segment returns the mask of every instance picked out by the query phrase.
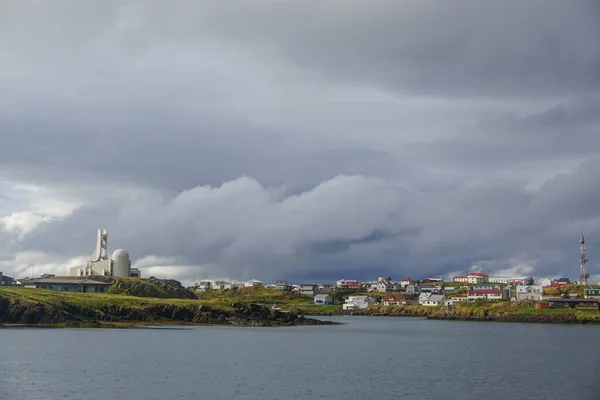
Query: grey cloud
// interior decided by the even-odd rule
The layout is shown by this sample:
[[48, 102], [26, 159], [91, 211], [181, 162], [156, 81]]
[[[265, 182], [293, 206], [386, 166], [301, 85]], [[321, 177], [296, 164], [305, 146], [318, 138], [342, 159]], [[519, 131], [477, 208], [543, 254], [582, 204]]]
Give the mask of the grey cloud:
[[[90, 221], [110, 221], [110, 248], [125, 247], [134, 255], [153, 255], [177, 259], [184, 265], [213, 265], [202, 272], [208, 276], [259, 277], [272, 280], [282, 277], [304, 280], [312, 276], [333, 279], [353, 273], [362, 280], [377, 274], [406, 275], [442, 275], [450, 271], [465, 270], [480, 262], [487, 262], [499, 269], [510, 268], [510, 260], [523, 254], [536, 262], [536, 275], [552, 274], [558, 271], [576, 271], [576, 262], [570, 269], [565, 265], [576, 259], [578, 227], [563, 225], [565, 221], [597, 215], [593, 202], [585, 202], [590, 193], [570, 190], [569, 180], [576, 180], [577, 174], [564, 178], [556, 178], [535, 194], [510, 186], [477, 187], [428, 195], [415, 195], [382, 181], [357, 177], [337, 178], [299, 195], [279, 197], [253, 180], [245, 178], [227, 183], [219, 188], [199, 187], [183, 193], [171, 201], [150, 197], [137, 202], [106, 207], [105, 211], [90, 209], [87, 217], [82, 210], [33, 234], [22, 245], [26, 248], [72, 254], [89, 248], [93, 239]], [[589, 233], [589, 248], [600, 247], [597, 227], [581, 224]], [[543, 201], [551, 196], [549, 187], [567, 194], [556, 204]], [[569, 214], [566, 203], [575, 203], [579, 212]], [[595, 192], [600, 187], [600, 180], [589, 182]], [[552, 236], [543, 237], [545, 231], [555, 232]]]
[[476, 1], [430, 2], [379, 1], [376, 7], [369, 3], [311, 2], [298, 2], [278, 7], [256, 7], [251, 2], [242, 11], [237, 7], [223, 5], [212, 7], [210, 13], [200, 9], [195, 16], [203, 17], [201, 26], [207, 26], [232, 40], [242, 41], [254, 46], [265, 46], [271, 51], [297, 63], [308, 65], [326, 73], [327, 79], [346, 79], [353, 82], [362, 81], [403, 92], [456, 95], [479, 95], [484, 94], [537, 96], [543, 94], [569, 94], [573, 92], [588, 93], [597, 91], [600, 84], [600, 53], [594, 39], [600, 35], [600, 13], [596, 4], [583, 1], [567, 3], [559, 1], [506, 1], [486, 4]]
[[[551, 1], [516, 2], [442, 1], [316, 2], [180, 2], [138, 1], [85, 3], [67, 0], [53, 3], [1, 2], [0, 18], [0, 175], [9, 182], [0, 187], [0, 195], [17, 182], [35, 183], [53, 189], [57, 197], [84, 203], [70, 215], [44, 224], [20, 240], [4, 232], [3, 260], [34, 249], [65, 258], [88, 254], [96, 225], [110, 228], [110, 246], [126, 247], [137, 258], [157, 256], [192, 270], [215, 276], [310, 279], [355, 275], [362, 280], [375, 274], [440, 275], [482, 262], [494, 268], [509, 268], [516, 259], [534, 262], [538, 275], [571, 271], [578, 230], [590, 231], [590, 248], [596, 247], [598, 181], [600, 66], [600, 11], [594, 3]], [[28, 200], [17, 207], [4, 202], [1, 217], [23, 209]]]

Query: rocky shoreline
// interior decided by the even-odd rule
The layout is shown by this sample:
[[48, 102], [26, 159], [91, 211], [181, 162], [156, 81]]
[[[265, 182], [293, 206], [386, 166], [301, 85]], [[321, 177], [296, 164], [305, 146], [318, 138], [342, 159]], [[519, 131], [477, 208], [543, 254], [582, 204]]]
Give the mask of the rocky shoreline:
[[419, 317], [434, 320], [474, 321], [485, 322], [507, 322], [530, 323], [548, 323], [571, 324], [600, 324], [600, 319], [596, 316], [584, 313], [523, 313], [519, 312], [519, 307], [509, 311], [497, 312], [486, 309], [481, 309], [473, 310], [469, 308], [450, 308], [408, 307], [399, 306], [395, 307], [371, 307], [364, 310], [359, 310], [350, 312], [346, 311], [341, 311], [336, 315], [353, 315], [376, 316], [403, 317]]
[[534, 308], [534, 303], [521, 302], [520, 304], [511, 304], [499, 310], [492, 305], [487, 308], [457, 307], [448, 308], [442, 307], [402, 306], [373, 306], [363, 310], [346, 311], [340, 310], [332, 312], [305, 312], [305, 316], [342, 316], [346, 315], [361, 316], [406, 317], [419, 317], [434, 320], [445, 320], [491, 322], [545, 323], [572, 324], [600, 324], [600, 317], [592, 313], [572, 311], [563, 313], [541, 313], [523, 312], [524, 308]]
[[150, 304], [143, 307], [132, 307], [115, 305], [108, 302], [97, 308], [79, 304], [63, 303], [59, 306], [40, 302], [24, 301], [20, 299], [0, 296], [0, 325], [49, 326], [67, 326], [98, 327], [125, 324], [191, 324], [245, 326], [263, 326], [322, 325], [334, 324], [333, 322], [323, 321], [291, 313], [271, 310], [269, 308], [252, 304], [234, 303], [229, 305], [228, 309], [221, 309], [201, 304], [181, 306], [166, 303]]

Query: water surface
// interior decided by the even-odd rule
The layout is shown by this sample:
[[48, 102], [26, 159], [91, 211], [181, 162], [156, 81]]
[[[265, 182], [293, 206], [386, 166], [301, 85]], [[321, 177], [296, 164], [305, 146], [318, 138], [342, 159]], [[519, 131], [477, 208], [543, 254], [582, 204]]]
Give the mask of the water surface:
[[254, 400], [285, 399], [478, 399], [482, 400], [559, 399], [600, 400], [600, 361], [598, 348], [599, 326], [431, 321], [417, 318], [337, 317], [345, 325], [265, 328], [201, 327], [134, 329], [0, 329], [0, 400], [91, 399], [231, 399]]

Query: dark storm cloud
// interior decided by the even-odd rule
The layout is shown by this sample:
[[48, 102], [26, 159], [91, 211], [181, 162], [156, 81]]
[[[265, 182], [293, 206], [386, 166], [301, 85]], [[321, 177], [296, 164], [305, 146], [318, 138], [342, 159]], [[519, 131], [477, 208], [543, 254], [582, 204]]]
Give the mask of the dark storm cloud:
[[[92, 251], [95, 227], [109, 226], [109, 248], [124, 247], [145, 266], [160, 265], [177, 276], [320, 280], [342, 277], [365, 279], [378, 275], [444, 275], [480, 264], [493, 271], [531, 263], [537, 276], [577, 271], [577, 232], [588, 230], [590, 247], [600, 246], [598, 222], [600, 129], [600, 9], [594, 1], [489, 1], [330, 1], [256, 2], [151, 1], [30, 3], [14, 1], [0, 3], [0, 151], [1, 196], [15, 197], [9, 192], [20, 183], [43, 185], [48, 191], [25, 190], [18, 207], [3, 203], [0, 260], [51, 258], [86, 257]], [[71, 214], [67, 201], [81, 204]]]
[[305, 64], [327, 73], [327, 79], [346, 79], [354, 83], [362, 81], [408, 93], [487, 96], [491, 94], [535, 96], [553, 94], [592, 93], [600, 89], [600, 51], [595, 41], [600, 34], [600, 13], [598, 4], [588, 1], [565, 2], [558, 0], [484, 2], [468, 0], [448, 2], [436, 1], [386, 1], [378, 1], [376, 6], [368, 2], [328, 2], [312, 1], [258, 6], [250, 1], [242, 10], [226, 2], [196, 13], [202, 20], [201, 26], [235, 41], [243, 41], [255, 46], [262, 46], [297, 63]]

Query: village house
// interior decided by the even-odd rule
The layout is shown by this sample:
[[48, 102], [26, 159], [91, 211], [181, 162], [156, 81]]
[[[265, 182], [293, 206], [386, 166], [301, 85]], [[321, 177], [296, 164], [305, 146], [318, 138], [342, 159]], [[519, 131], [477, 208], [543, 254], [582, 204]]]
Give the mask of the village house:
[[244, 287], [259, 287], [263, 286], [263, 282], [255, 279], [254, 279], [244, 282]]
[[414, 280], [409, 277], [400, 281], [400, 284], [401, 288], [406, 288], [406, 286], [411, 285], [417, 284], [418, 282]]
[[428, 293], [422, 293], [419, 297], [419, 304], [423, 306], [437, 306], [444, 305], [445, 296], [436, 294]]
[[567, 285], [571, 284], [571, 282], [569, 278], [563, 277], [564, 278], [559, 278], [554, 280], [553, 284], [563, 285]]
[[430, 284], [421, 284], [420, 287], [422, 293], [426, 293], [441, 294], [442, 292], [442, 288], [440, 285]]
[[349, 296], [345, 301], [343, 305], [343, 310], [353, 310], [364, 309], [368, 307], [376, 304], [376, 299], [372, 297], [366, 296]]
[[453, 278], [453, 282], [462, 282], [466, 283], [475, 284], [484, 283], [489, 281], [489, 275], [484, 273], [478, 272], [472, 272], [467, 275], [461, 276], [456, 276]]
[[525, 300], [531, 300], [540, 301], [542, 300], [543, 292], [542, 286], [534, 285], [516, 285], [516, 301]]
[[383, 299], [383, 305], [386, 306], [398, 305], [402, 305], [403, 301], [402, 294], [400, 293], [395, 293], [393, 294], [389, 294], [384, 296]]
[[211, 289], [216, 290], [225, 290], [233, 288], [231, 282], [224, 281], [220, 280], [214, 280], [216, 281], [211, 282], [210, 287], [211, 285]]
[[584, 289], [584, 298], [587, 299], [600, 299], [600, 289], [599, 289], [588, 288]]
[[329, 305], [333, 303], [333, 299], [331, 295], [327, 294], [318, 294], [314, 296], [314, 304], [317, 305]]
[[299, 291], [301, 295], [313, 297], [318, 293], [317, 285], [315, 284], [303, 284], [299, 285]]
[[552, 280], [549, 278], [540, 278], [537, 283], [539, 284], [537, 285], [544, 287], [548, 287], [552, 286]]
[[359, 281], [355, 280], [345, 280], [343, 279], [336, 282], [336, 287], [340, 289], [359, 289], [363, 286], [362, 285]]
[[454, 295], [453, 297], [452, 295], [450, 299], [454, 301], [455, 302], [466, 302], [468, 301], [468, 297], [465, 295]]
[[380, 293], [391, 292], [395, 292], [400, 290], [400, 283], [398, 282], [392, 281], [389, 277], [387, 278], [379, 278], [377, 283], [376, 286], [376, 291]]
[[4, 273], [0, 272], [0, 285], [5, 286], [10, 286], [17, 285], [17, 280], [16, 280], [13, 278], [2, 274]]
[[446, 294], [450, 294], [456, 292], [456, 288], [455, 288], [451, 286], [445, 286], [443, 289], [443, 293]]
[[319, 284], [318, 287], [319, 292], [330, 292], [335, 289], [336, 286], [332, 284]]
[[512, 285], [533, 285], [533, 278], [529, 277], [506, 277], [493, 276], [489, 277], [489, 282], [492, 283], [496, 283]]
[[413, 296], [417, 296], [421, 294], [421, 290], [419, 286], [415, 284], [413, 285], [407, 285], [405, 288], [405, 294], [408, 295]]
[[509, 291], [502, 289], [487, 289], [485, 290], [468, 290], [467, 295], [468, 301], [475, 301], [481, 299], [490, 301], [507, 300], [509, 296]]
[[422, 285], [431, 284], [439, 284], [443, 282], [443, 279], [439, 278], [426, 278], [422, 280], [421, 280], [420, 284]]
[[289, 285], [288, 281], [282, 280], [277, 280], [275, 284], [275, 289], [277, 290], [281, 290], [288, 291], [292, 289], [292, 287], [293, 286]]
[[205, 292], [211, 289], [211, 282], [209, 281], [199, 281], [195, 283], [196, 291], [197, 292]]

